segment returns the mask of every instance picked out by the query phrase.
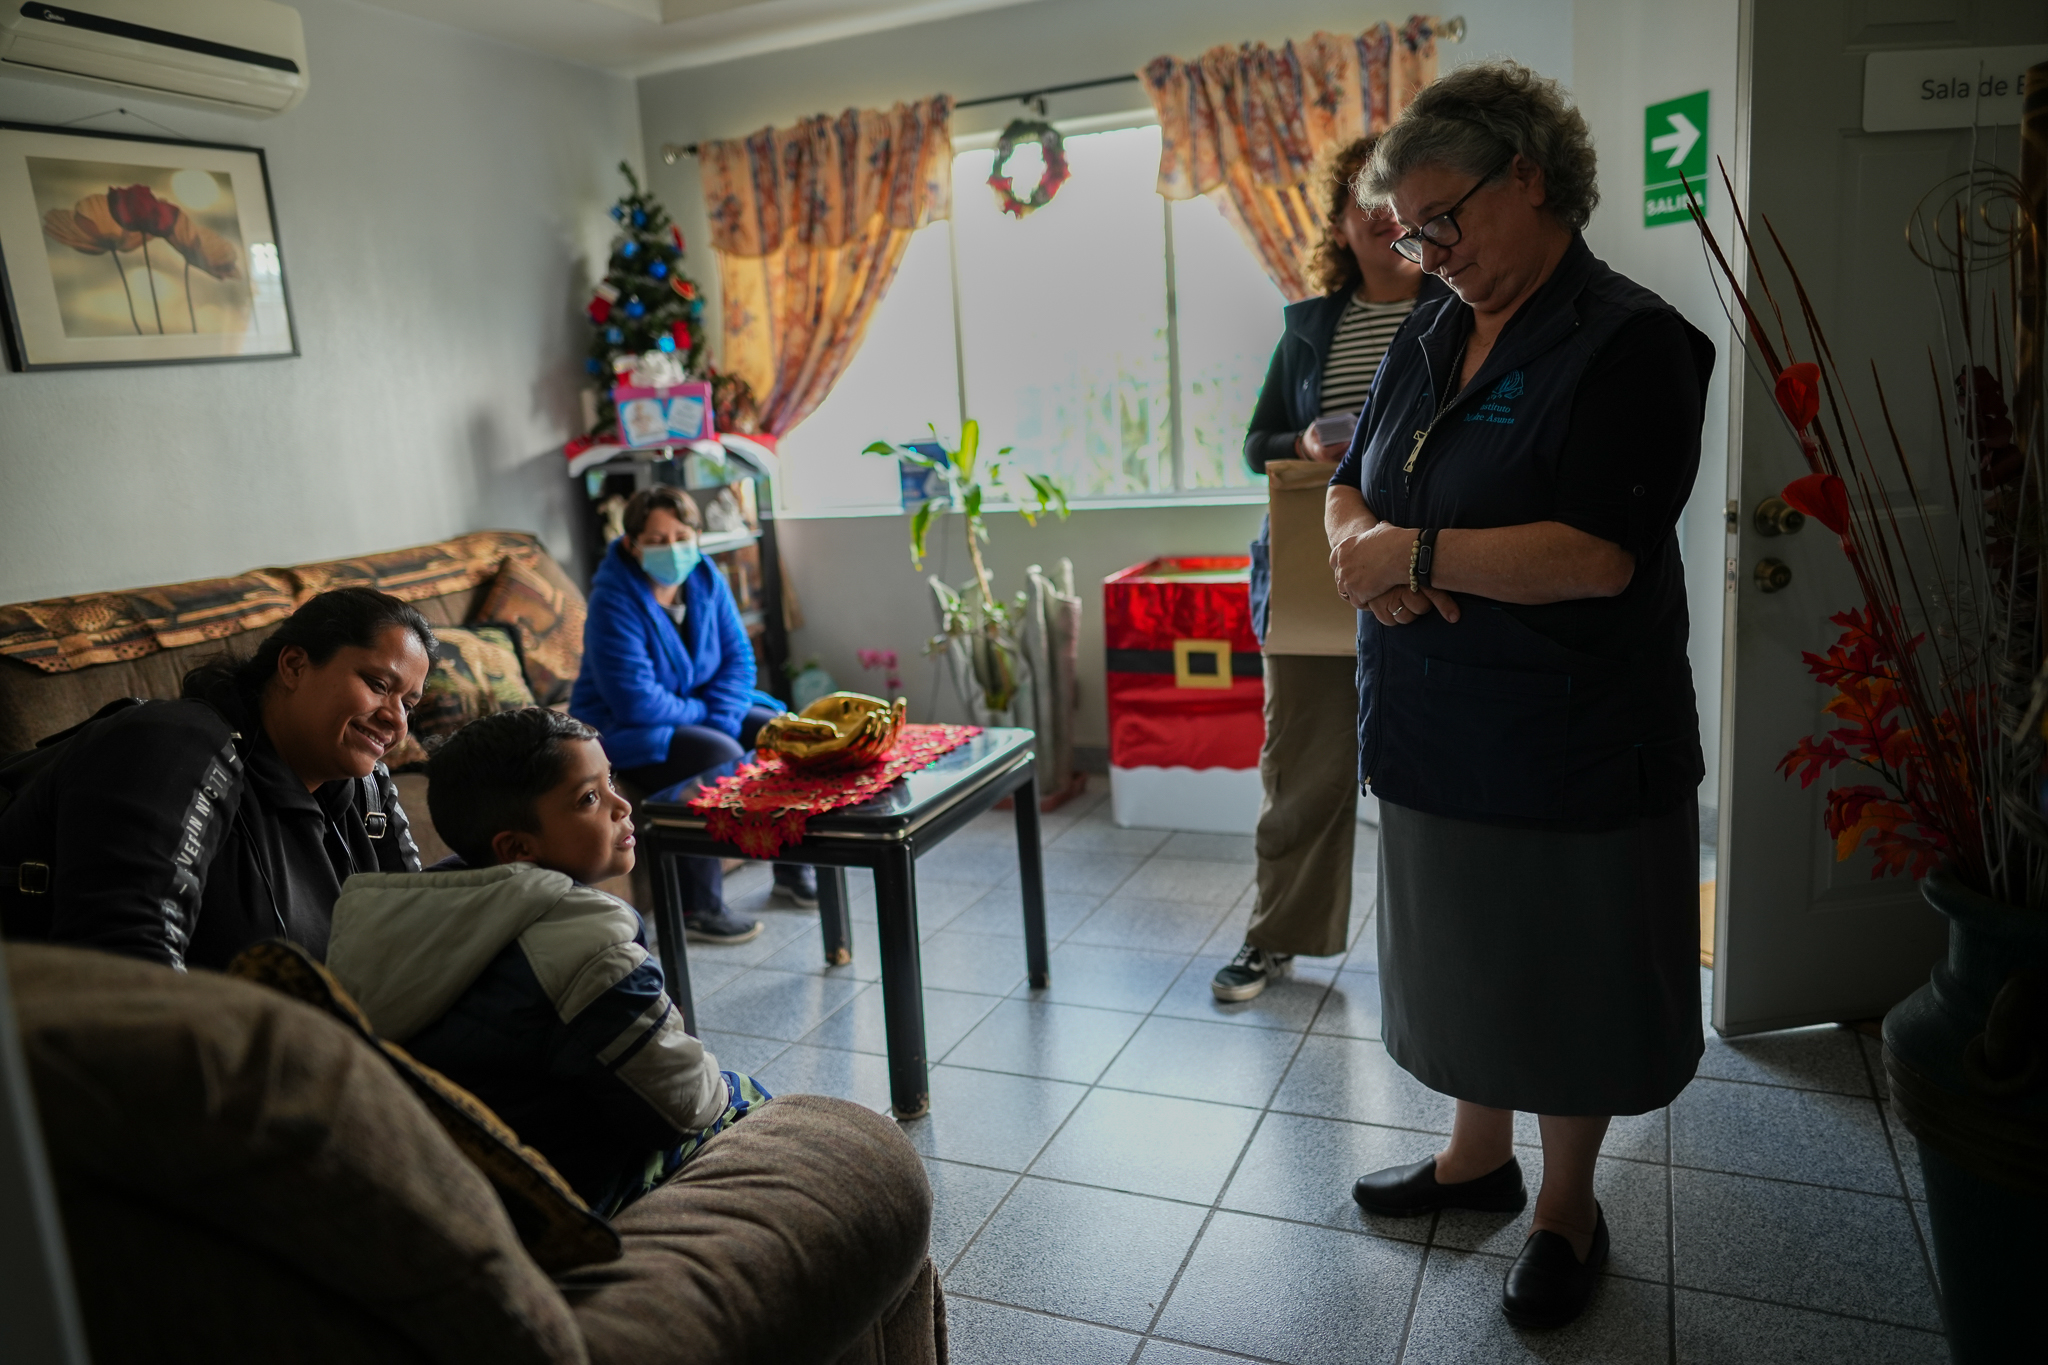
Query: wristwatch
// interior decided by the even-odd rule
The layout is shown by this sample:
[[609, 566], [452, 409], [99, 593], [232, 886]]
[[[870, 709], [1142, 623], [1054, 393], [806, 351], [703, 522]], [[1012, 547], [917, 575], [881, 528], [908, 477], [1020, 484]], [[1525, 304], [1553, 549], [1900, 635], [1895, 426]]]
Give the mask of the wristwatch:
[[1430, 589], [1435, 543], [1440, 529], [1431, 527], [1419, 532], [1411, 548], [1409, 579], [1410, 590], [1419, 593]]

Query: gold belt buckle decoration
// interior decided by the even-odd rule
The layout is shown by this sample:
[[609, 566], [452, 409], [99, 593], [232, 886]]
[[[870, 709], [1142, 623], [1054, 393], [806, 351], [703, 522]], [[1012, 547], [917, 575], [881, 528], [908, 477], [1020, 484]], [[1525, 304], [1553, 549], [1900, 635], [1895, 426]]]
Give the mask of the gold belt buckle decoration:
[[388, 828], [388, 815], [381, 811], [372, 811], [364, 813], [363, 820], [369, 839], [379, 839], [384, 838]]
[[49, 892], [50, 870], [48, 864], [35, 861], [24, 861], [15, 870], [16, 889], [20, 894], [43, 895]]
[[1233, 685], [1230, 642], [1225, 640], [1175, 639], [1173, 649], [1175, 685], [1182, 688], [1228, 689]]

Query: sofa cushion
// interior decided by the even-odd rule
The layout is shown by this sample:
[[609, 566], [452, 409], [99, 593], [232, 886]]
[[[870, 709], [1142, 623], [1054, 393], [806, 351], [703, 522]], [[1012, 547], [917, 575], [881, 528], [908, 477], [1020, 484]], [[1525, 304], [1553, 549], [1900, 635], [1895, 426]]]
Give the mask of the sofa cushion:
[[920, 1159], [894, 1122], [858, 1105], [813, 1094], [772, 1099], [710, 1142], [670, 1181], [625, 1209], [615, 1220], [626, 1250], [618, 1262], [576, 1271], [558, 1281], [575, 1312], [594, 1365], [699, 1365], [703, 1362], [833, 1362], [873, 1336], [873, 1327], [903, 1303], [926, 1261], [931, 1208], [930, 1187]]
[[386, 758], [391, 769], [416, 768], [427, 760], [429, 742], [451, 735], [475, 719], [504, 710], [521, 709], [536, 704], [521, 667], [517, 642], [509, 625], [435, 626], [437, 643], [420, 702], [411, 713], [407, 735]]
[[469, 1160], [491, 1181], [531, 1257], [545, 1270], [556, 1272], [617, 1259], [621, 1253], [620, 1236], [582, 1201], [540, 1152], [521, 1143], [513, 1130], [476, 1097], [395, 1044], [377, 1037], [362, 1011], [330, 972], [299, 945], [275, 940], [246, 948], [228, 967], [229, 975], [268, 986], [330, 1015], [383, 1054]]
[[293, 581], [281, 571], [264, 570], [233, 577], [0, 606], [0, 653], [45, 673], [64, 673], [103, 664], [122, 662], [167, 649], [226, 638], [284, 619], [295, 607]]
[[[256, 571], [236, 578], [0, 606], [0, 752], [15, 752], [83, 720], [106, 702], [124, 696], [174, 698], [188, 669], [225, 651], [246, 657], [289, 611], [318, 588], [356, 584], [376, 587], [412, 602], [435, 627], [473, 620], [507, 556], [542, 561], [547, 555], [532, 534], [489, 530], [439, 543], [344, 561]], [[580, 623], [582, 598], [571, 586], [571, 608]], [[574, 644], [580, 661], [580, 624]]]
[[527, 678], [538, 701], [549, 706], [566, 700], [580, 670], [586, 610], [582, 594], [554, 560], [544, 553], [508, 555], [478, 609], [476, 620], [507, 623], [517, 631]]
[[[435, 1362], [580, 1362], [587, 1358], [569, 1309], [527, 1254], [492, 1189], [390, 1067], [341, 1023], [272, 990], [207, 972], [189, 973], [86, 950], [10, 943], [7, 953], [26, 1057], [71, 1242], [87, 1265], [117, 1259], [100, 1240], [120, 1238], [122, 1226], [94, 1221], [92, 1195], [109, 1192], [207, 1233], [270, 1260], [362, 1310]], [[261, 1313], [246, 1284], [224, 1276], [214, 1281], [217, 1298], [188, 1327], [227, 1311], [222, 1300]], [[150, 1261], [133, 1261], [134, 1275], [154, 1273]]]

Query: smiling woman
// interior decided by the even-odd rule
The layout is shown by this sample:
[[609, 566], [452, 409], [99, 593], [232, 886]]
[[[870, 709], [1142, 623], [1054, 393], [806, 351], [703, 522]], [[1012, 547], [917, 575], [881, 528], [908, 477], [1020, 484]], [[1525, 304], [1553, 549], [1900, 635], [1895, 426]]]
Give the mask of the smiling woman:
[[354, 587], [320, 594], [297, 608], [247, 661], [224, 658], [189, 672], [179, 701], [118, 705], [70, 735], [56, 761], [38, 770], [0, 815], [0, 863], [39, 871], [32, 879], [13, 871], [0, 895], [0, 925], [7, 937], [91, 946], [166, 963], [219, 969], [250, 943], [282, 936], [324, 958], [333, 906], [344, 880], [357, 871], [417, 871], [420, 861], [382, 757], [407, 735], [409, 710], [419, 701], [435, 637], [418, 611], [383, 593]]

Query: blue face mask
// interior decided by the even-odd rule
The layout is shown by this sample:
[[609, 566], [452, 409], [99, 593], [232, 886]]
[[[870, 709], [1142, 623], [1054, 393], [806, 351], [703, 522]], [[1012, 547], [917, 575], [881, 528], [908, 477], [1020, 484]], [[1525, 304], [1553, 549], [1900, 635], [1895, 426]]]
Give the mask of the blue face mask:
[[679, 584], [695, 569], [702, 556], [695, 544], [684, 543], [640, 547], [640, 564], [647, 575], [657, 583], [667, 586]]

